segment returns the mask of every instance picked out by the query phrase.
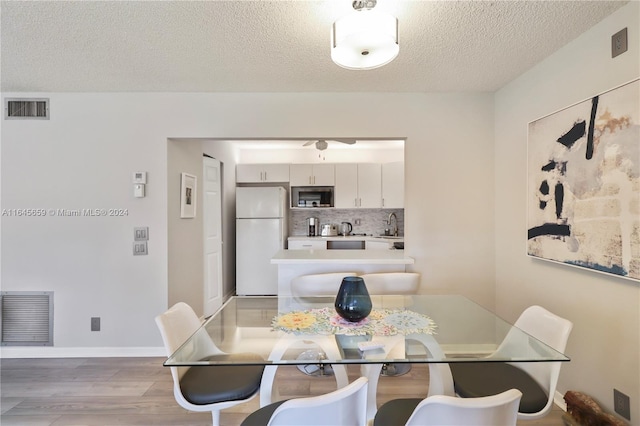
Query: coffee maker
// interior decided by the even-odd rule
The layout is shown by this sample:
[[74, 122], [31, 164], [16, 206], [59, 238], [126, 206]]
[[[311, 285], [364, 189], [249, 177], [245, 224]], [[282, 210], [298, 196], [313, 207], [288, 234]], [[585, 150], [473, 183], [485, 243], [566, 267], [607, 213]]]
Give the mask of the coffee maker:
[[316, 217], [311, 217], [307, 218], [307, 225], [308, 233], [307, 235], [311, 237], [320, 235], [320, 226], [319, 219]]

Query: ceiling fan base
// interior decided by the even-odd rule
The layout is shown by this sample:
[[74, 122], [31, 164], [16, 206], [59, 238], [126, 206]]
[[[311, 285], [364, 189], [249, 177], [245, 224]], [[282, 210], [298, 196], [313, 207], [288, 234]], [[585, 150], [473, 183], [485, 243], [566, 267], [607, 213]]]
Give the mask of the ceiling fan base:
[[344, 143], [345, 144], [352, 145], [356, 143], [356, 139], [350, 138], [343, 139], [330, 139], [324, 140], [326, 139], [311, 140], [304, 143], [303, 146], [309, 146], [315, 143], [315, 147], [320, 151], [326, 150], [328, 147], [328, 141]]

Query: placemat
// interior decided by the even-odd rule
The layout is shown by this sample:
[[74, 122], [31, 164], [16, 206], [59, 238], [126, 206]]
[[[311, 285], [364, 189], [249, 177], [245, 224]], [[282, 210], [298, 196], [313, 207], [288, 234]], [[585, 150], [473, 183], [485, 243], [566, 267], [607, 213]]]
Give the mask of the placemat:
[[272, 319], [272, 329], [299, 334], [319, 334], [328, 335], [333, 334], [390, 336], [398, 334], [404, 335], [413, 333], [434, 334], [437, 326], [433, 320], [428, 316], [404, 309], [374, 309], [367, 318], [359, 322], [349, 322], [337, 315], [333, 308], [326, 308], [287, 312], [279, 314]]

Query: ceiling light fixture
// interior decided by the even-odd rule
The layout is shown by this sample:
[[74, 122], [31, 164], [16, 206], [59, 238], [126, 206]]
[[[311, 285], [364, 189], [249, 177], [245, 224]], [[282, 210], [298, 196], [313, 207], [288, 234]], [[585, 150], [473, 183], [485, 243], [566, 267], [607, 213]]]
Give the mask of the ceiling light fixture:
[[374, 0], [355, 0], [352, 4], [355, 11], [337, 20], [332, 27], [332, 35], [331, 58], [338, 65], [344, 68], [355, 70], [367, 70], [377, 68], [390, 63], [399, 53], [398, 34], [398, 19], [392, 16], [372, 10], [378, 1]]

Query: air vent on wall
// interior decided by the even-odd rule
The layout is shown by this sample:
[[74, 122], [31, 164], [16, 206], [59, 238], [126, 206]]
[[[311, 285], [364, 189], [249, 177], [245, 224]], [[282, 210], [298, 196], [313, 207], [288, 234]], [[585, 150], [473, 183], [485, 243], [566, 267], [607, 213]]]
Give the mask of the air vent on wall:
[[5, 98], [5, 119], [49, 119], [49, 98]]
[[29, 292], [5, 291], [0, 293], [0, 314], [1, 346], [53, 346], [53, 292]]

